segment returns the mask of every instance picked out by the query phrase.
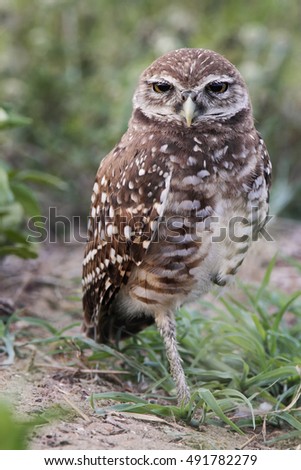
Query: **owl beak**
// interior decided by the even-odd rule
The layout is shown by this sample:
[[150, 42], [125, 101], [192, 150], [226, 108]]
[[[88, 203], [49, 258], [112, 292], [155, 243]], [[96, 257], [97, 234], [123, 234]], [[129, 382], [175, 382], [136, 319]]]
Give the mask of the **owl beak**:
[[187, 126], [190, 127], [191, 125], [194, 114], [196, 108], [196, 104], [193, 100], [189, 94], [183, 105], [183, 113], [187, 123]]

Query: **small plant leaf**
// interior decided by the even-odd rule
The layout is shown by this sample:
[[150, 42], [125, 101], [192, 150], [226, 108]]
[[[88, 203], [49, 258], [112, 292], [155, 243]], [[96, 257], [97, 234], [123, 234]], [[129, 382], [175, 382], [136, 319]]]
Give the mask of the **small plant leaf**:
[[198, 390], [198, 392], [200, 397], [206, 404], [216, 415], [218, 417], [225, 423], [227, 424], [234, 430], [240, 434], [244, 434], [242, 430], [232, 421], [225, 415], [218, 403], [218, 402], [210, 391], [210, 390], [203, 388], [202, 388]]
[[66, 190], [68, 187], [67, 183], [57, 177], [53, 175], [48, 173], [35, 170], [24, 170], [18, 172], [15, 177], [16, 181], [25, 182], [32, 182], [40, 184], [44, 184], [55, 187], [61, 190]]

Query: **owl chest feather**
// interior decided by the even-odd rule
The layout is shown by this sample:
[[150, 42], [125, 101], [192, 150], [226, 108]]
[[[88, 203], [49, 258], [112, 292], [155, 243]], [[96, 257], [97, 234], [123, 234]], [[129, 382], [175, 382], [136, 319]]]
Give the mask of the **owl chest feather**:
[[[219, 165], [204, 165], [204, 160], [199, 161], [190, 168], [182, 168], [178, 159], [172, 157], [171, 174], [167, 197], [162, 203], [164, 207], [164, 216], [160, 218], [156, 236], [153, 240], [145, 258], [130, 281], [130, 291], [141, 300], [151, 298], [159, 303], [178, 307], [185, 301], [195, 298], [211, 289], [213, 284], [224, 286], [233, 278], [244, 259], [252, 241], [254, 228], [258, 219], [262, 220], [266, 215], [267, 207], [265, 203], [267, 191], [260, 174], [247, 189], [246, 182], [256, 173], [253, 168], [256, 160], [255, 156], [249, 163], [242, 166], [241, 177], [237, 177], [234, 183], [225, 161], [219, 162]], [[256, 197], [251, 198], [257, 186]], [[197, 162], [188, 156], [191, 163]]]

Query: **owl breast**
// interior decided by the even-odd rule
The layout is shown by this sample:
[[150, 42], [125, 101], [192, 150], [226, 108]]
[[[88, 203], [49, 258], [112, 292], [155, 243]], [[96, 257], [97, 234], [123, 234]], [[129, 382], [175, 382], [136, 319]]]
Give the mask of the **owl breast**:
[[268, 211], [267, 198], [267, 188], [264, 177], [264, 164], [258, 160], [255, 150], [236, 164], [238, 170], [234, 181], [231, 160], [224, 149], [220, 154], [220, 160], [213, 165], [213, 159], [205, 158], [202, 154], [185, 157], [186, 166], [183, 165], [183, 158], [170, 156], [170, 179], [166, 188], [166, 199], [161, 201], [163, 216], [159, 218], [157, 232], [142, 263], [133, 271], [126, 289], [130, 298], [135, 300], [138, 309], [147, 304], [150, 311], [163, 306], [168, 309], [178, 308], [185, 302], [190, 301], [209, 291], [213, 285], [224, 286], [230, 282], [242, 263], [251, 244], [265, 220]]
[[[128, 287], [131, 297], [140, 302], [149, 306], [152, 311], [156, 305], [172, 309], [177, 308], [185, 302], [190, 301], [209, 291], [213, 285], [224, 286], [233, 278], [244, 259], [251, 243], [253, 227], [250, 217], [246, 209], [242, 211], [243, 201], [239, 214], [229, 207], [229, 203], [223, 202], [216, 206], [220, 213], [216, 210], [211, 212], [216, 215], [201, 216], [194, 213], [187, 213], [172, 212], [167, 209], [165, 218], [160, 222], [157, 236], [152, 243], [146, 258], [131, 276]], [[209, 213], [209, 207], [203, 211]], [[172, 209], [175, 204], [171, 204]]]

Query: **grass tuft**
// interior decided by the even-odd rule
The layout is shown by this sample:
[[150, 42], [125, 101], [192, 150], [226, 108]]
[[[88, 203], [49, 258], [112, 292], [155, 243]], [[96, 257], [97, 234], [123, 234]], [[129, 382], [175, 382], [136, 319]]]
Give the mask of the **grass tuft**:
[[[125, 342], [119, 350], [109, 351], [113, 356], [121, 360], [131, 373], [133, 380], [147, 385], [143, 400], [136, 401], [137, 396], [111, 392], [107, 394], [94, 394], [93, 405], [98, 413], [103, 413], [107, 410], [153, 413], [160, 416], [172, 416], [190, 423], [198, 417], [199, 422], [214, 422], [218, 424], [224, 423], [237, 432], [263, 423], [281, 427], [286, 422], [296, 433], [301, 432], [301, 381], [300, 377], [301, 357], [301, 313], [300, 292], [289, 295], [269, 289], [269, 283], [275, 260], [269, 266], [260, 287], [241, 285], [245, 298], [242, 303], [230, 297], [221, 299], [218, 305], [200, 301], [200, 308], [193, 310], [181, 309], [178, 314], [178, 338], [180, 350], [192, 395], [191, 403], [186, 408], [178, 408], [174, 404], [156, 405], [149, 402], [158, 396], [158, 389], [164, 391], [169, 397], [161, 397], [161, 401], [170, 402], [170, 396], [175, 400], [175, 390], [168, 371], [168, 366], [163, 346], [155, 328], [150, 328], [139, 335]], [[95, 345], [89, 360], [98, 362], [103, 359], [103, 346]], [[97, 409], [95, 402], [103, 399], [124, 402], [117, 405], [106, 405]], [[204, 310], [204, 315], [200, 316], [200, 309]], [[210, 309], [211, 315], [207, 314]]]
[[[260, 286], [241, 285], [245, 300], [240, 301], [231, 297], [220, 298], [218, 302], [201, 301], [189, 309], [181, 309], [178, 313], [178, 342], [192, 396], [189, 404], [183, 407], [176, 406], [175, 388], [168, 369], [168, 364], [163, 344], [156, 328], [152, 327], [114, 347], [98, 344], [86, 337], [72, 334], [77, 323], [73, 323], [66, 327], [58, 329], [45, 320], [22, 316], [23, 329], [17, 330], [18, 315], [14, 315], [9, 324], [14, 326], [14, 335], [10, 335], [8, 326], [0, 328], [0, 345], [10, 361], [14, 360], [13, 349], [17, 352], [27, 345], [38, 346], [53, 361], [50, 366], [68, 370], [73, 368], [76, 373], [104, 374], [110, 376], [110, 370], [122, 388], [132, 389], [132, 393], [113, 391], [91, 395], [91, 405], [97, 414], [102, 415], [110, 411], [150, 414], [164, 418], [169, 417], [195, 425], [207, 423], [228, 427], [239, 434], [261, 425], [284, 428], [283, 440], [291, 433], [294, 437], [301, 435], [301, 313], [300, 291], [290, 295], [270, 288], [269, 283], [274, 264], [273, 259]], [[36, 334], [33, 340], [32, 328]]]

